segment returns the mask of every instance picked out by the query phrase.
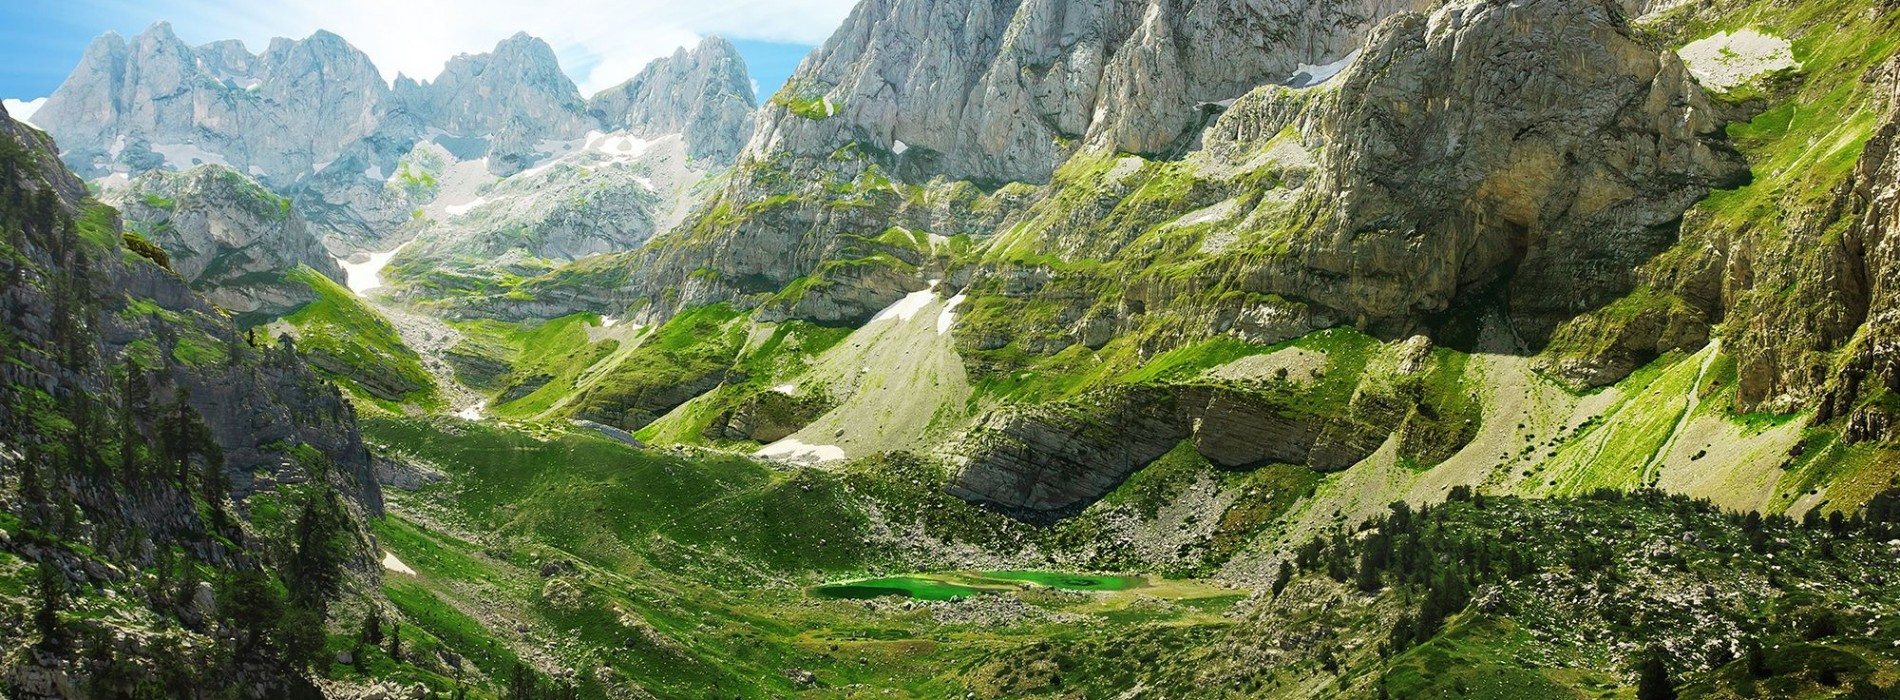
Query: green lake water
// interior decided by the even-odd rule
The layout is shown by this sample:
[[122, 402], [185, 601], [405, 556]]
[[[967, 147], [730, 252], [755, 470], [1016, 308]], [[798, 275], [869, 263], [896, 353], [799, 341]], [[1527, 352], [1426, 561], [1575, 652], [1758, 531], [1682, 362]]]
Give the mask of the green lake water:
[[823, 585], [810, 590], [815, 597], [835, 599], [867, 599], [888, 596], [937, 601], [987, 594], [1001, 593], [1036, 586], [1067, 590], [1090, 591], [1116, 591], [1137, 588], [1147, 585], [1145, 578], [1134, 576], [1112, 576], [1036, 571], [985, 571], [909, 575]]

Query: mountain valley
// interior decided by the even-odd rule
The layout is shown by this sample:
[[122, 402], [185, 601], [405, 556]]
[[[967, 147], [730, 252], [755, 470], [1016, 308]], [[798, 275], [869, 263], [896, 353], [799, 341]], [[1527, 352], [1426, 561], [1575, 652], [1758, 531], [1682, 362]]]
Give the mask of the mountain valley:
[[711, 35], [589, 98], [546, 42], [523, 32], [423, 80], [385, 75], [341, 35], [189, 46], [168, 26], [96, 39], [66, 82], [23, 120], [0, 108], [0, 434], [0, 696], [50, 698], [1875, 698], [1900, 696], [1900, 61], [1900, 8], [1861, 0], [1432, 0], [1331, 3], [1306, 0], [864, 0], [774, 95], [758, 95], [736, 44]]

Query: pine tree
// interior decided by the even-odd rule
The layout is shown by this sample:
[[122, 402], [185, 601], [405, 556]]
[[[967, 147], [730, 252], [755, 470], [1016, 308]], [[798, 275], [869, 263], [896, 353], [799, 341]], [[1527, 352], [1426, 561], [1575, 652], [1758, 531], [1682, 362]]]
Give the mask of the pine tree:
[[517, 662], [511, 672], [510, 678], [503, 698], [507, 700], [533, 700], [538, 696], [539, 684], [534, 672], [523, 663]]
[[1749, 673], [1753, 678], [1764, 679], [1773, 675], [1768, 666], [1765, 652], [1759, 640], [1750, 637], [1745, 643], [1744, 659]]
[[1638, 668], [1639, 679], [1636, 696], [1638, 700], [1675, 700], [1677, 696], [1665, 662], [1663, 652], [1656, 648], [1651, 648], [1645, 655]]
[[41, 637], [42, 646], [49, 649], [62, 649], [67, 641], [64, 627], [59, 616], [60, 611], [66, 607], [67, 583], [64, 576], [52, 562], [50, 557], [44, 557], [38, 561], [38, 575], [39, 603], [35, 615], [35, 626]]
[[1374, 563], [1373, 549], [1369, 547], [1362, 551], [1356, 575], [1356, 587], [1363, 593], [1375, 593], [1382, 589], [1384, 584], [1377, 568]]
[[375, 646], [380, 646], [383, 640], [382, 623], [379, 609], [372, 605], [364, 618], [359, 637], [363, 642]]
[[238, 649], [268, 654], [273, 648], [272, 642], [281, 638], [286, 609], [268, 574], [260, 570], [229, 572], [218, 582], [218, 612], [236, 633]]

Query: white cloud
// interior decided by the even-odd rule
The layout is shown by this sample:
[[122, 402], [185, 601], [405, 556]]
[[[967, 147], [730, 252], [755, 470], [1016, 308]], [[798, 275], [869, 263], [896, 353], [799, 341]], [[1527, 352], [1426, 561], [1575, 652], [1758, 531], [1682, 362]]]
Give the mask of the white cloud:
[[268, 3], [172, 0], [169, 12], [176, 31], [193, 43], [234, 37], [243, 40], [254, 50], [261, 50], [273, 36], [303, 37], [320, 28], [337, 33], [367, 53], [389, 79], [400, 73], [419, 79], [434, 78], [452, 55], [484, 52], [519, 30], [546, 40], [561, 58], [563, 67], [588, 95], [634, 76], [646, 63], [714, 33], [736, 39], [818, 44], [831, 34], [848, 14], [855, 0], [541, 0], [283, 0]]
[[31, 118], [46, 102], [48, 98], [42, 97], [36, 99], [25, 101], [14, 99], [6, 99], [2, 101], [6, 111], [14, 120], [31, 124]]

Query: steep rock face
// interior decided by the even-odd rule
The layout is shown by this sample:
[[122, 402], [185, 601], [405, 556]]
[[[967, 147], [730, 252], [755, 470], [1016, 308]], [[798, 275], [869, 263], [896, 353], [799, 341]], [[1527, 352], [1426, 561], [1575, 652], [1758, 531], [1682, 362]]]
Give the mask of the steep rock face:
[[1900, 125], [1900, 63], [1889, 63], [1870, 76], [1875, 109], [1882, 115], [1849, 175], [1833, 192], [1806, 208], [1787, 213], [1785, 233], [1716, 229], [1712, 241], [1690, 265], [1658, 272], [1657, 281], [1700, 303], [1713, 319], [1725, 323], [1737, 363], [1738, 403], [1751, 409], [1791, 410], [1815, 406], [1821, 420], [1845, 418], [1850, 440], [1900, 441], [1900, 407], [1893, 399], [1900, 386], [1900, 257]]
[[[644, 257], [629, 295], [655, 302], [650, 313], [662, 317], [681, 308], [772, 293], [851, 253], [854, 238], [874, 239], [894, 225], [947, 236], [991, 234], [1025, 192], [1010, 188], [988, 202], [978, 202], [978, 188], [1014, 183], [1046, 183], [1059, 165], [1076, 153], [1132, 152], [1180, 156], [1219, 106], [1263, 84], [1310, 83], [1329, 65], [1348, 57], [1377, 20], [1414, 4], [1395, 0], [1356, 3], [1207, 1], [1174, 3], [1127, 0], [947, 3], [930, 0], [867, 1], [760, 111], [757, 128], [732, 178], [677, 234]], [[958, 184], [932, 190], [922, 202], [890, 186], [891, 181], [919, 185], [934, 180]], [[685, 278], [688, 270], [717, 270], [712, 283]]]
[[306, 226], [300, 213], [284, 200], [243, 175], [219, 166], [202, 166], [183, 173], [152, 171], [132, 181], [129, 186], [109, 193], [107, 201], [121, 211], [130, 227], [168, 252], [171, 266], [191, 287], [219, 306], [242, 315], [273, 317], [290, 313], [316, 297], [305, 285], [285, 278], [285, 273], [303, 265], [339, 283], [346, 283], [343, 271]]
[[833, 407], [833, 402], [823, 397], [789, 395], [776, 390], [768, 390], [747, 398], [738, 405], [714, 417], [702, 434], [709, 439], [732, 441], [749, 441], [768, 444], [790, 437], [810, 424]]
[[[1298, 410], [1257, 387], [1190, 384], [1113, 387], [1053, 405], [995, 411], [965, 437], [956, 450], [962, 465], [948, 489], [951, 495], [996, 506], [1033, 520], [1077, 512], [1113, 490], [1128, 477], [1188, 439], [1200, 455], [1222, 468], [1249, 468], [1271, 463], [1304, 465], [1324, 472], [1344, 469], [1371, 455], [1390, 434], [1417, 435], [1423, 431], [1407, 428], [1414, 405], [1387, 393], [1364, 391], [1336, 414]], [[1438, 460], [1457, 450], [1470, 436], [1436, 435], [1449, 449]]]
[[1270, 2], [1125, 0], [1000, 0], [965, 5], [924, 0], [876, 0], [859, 5], [842, 28], [808, 60], [764, 113], [751, 149], [761, 155], [777, 151], [821, 157], [850, 140], [892, 153], [901, 172], [987, 182], [1045, 182], [1078, 140], [1109, 151], [1160, 153], [1180, 144], [1204, 120], [1200, 105], [1233, 99], [1261, 84], [1293, 81], [1302, 64], [1327, 64], [1347, 56], [1374, 22], [1414, 3], [1392, 0], [1334, 3], [1276, 0]]
[[[1070, 161], [1050, 191], [1009, 223], [976, 276], [976, 293], [1004, 297], [1026, 306], [1055, 297], [1063, 306], [1054, 324], [1014, 330], [1054, 349], [1157, 326], [1187, 339], [1225, 333], [1269, 344], [1344, 322], [1390, 338], [1428, 330], [1442, 312], [1479, 298], [1501, 301], [1529, 351], [1543, 348], [1561, 322], [1615, 303], [1638, 286], [1637, 268], [1677, 244], [1682, 214], [1714, 188], [1745, 182], [1748, 170], [1722, 136], [1717, 111], [1671, 53], [1649, 50], [1630, 37], [1614, 6], [1590, 1], [1546, 0], [1527, 3], [1461, 3], [1428, 15], [1404, 14], [1383, 23], [1352, 67], [1325, 85], [1302, 89], [1262, 88], [1239, 100], [1204, 133], [1202, 148], [1175, 162], [1096, 158]], [[1636, 338], [1553, 369], [1566, 376], [1616, 379], [1655, 355]], [[1675, 317], [1644, 318], [1644, 324], [1676, 346], [1694, 348], [1707, 338]], [[1050, 253], [1064, 262], [1109, 261], [1106, 270], [1034, 274]]]
[[[298, 478], [301, 468], [278, 451], [300, 443], [316, 447], [360, 501], [373, 509], [381, 509], [367, 453], [355, 428], [353, 411], [333, 386], [324, 383], [299, 362], [278, 357], [268, 348], [250, 348], [226, 318], [173, 273], [143, 259], [125, 259], [119, 246], [117, 213], [85, 198], [86, 187], [58, 162], [50, 140], [0, 114], [0, 135], [38, 159], [35, 169], [17, 171], [24, 188], [49, 188], [68, 217], [85, 218], [83, 226], [97, 232], [98, 241], [29, 228], [21, 240], [30, 263], [14, 267], [6, 292], [11, 343], [53, 348], [56, 337], [65, 337], [70, 347], [57, 352], [19, 354], [23, 362], [8, 367], [10, 388], [35, 387], [54, 395], [82, 391], [106, 398], [121, 390], [105, 372], [105, 365], [123, 363], [152, 364], [153, 383], [183, 389], [191, 409], [200, 414], [223, 452], [225, 470], [241, 497], [259, 473]], [[69, 315], [86, 313], [90, 301], [97, 316], [81, 328], [56, 330]], [[141, 346], [156, 339], [162, 352], [154, 358]], [[109, 241], [113, 247], [94, 253], [86, 245]], [[164, 313], [132, 307], [140, 300]], [[70, 345], [83, 341], [94, 343], [89, 351]], [[206, 362], [206, 355], [222, 357], [222, 362]]]
[[586, 114], [586, 106], [573, 82], [562, 72], [553, 51], [545, 42], [521, 32], [499, 43], [491, 53], [458, 56], [450, 60], [440, 75], [430, 83], [398, 82], [397, 98], [431, 125], [466, 139], [485, 140], [490, 172], [504, 177], [530, 167], [539, 155], [546, 155], [542, 142], [573, 140], [597, 125]]
[[[175, 551], [221, 578], [243, 573], [288, 577], [262, 520], [250, 521], [247, 499], [287, 484], [328, 524], [304, 519], [338, 547], [336, 565], [372, 575], [363, 518], [381, 512], [381, 494], [350, 405], [286, 348], [255, 347], [219, 312], [174, 274], [122, 247], [117, 214], [87, 198], [84, 183], [63, 168], [50, 139], [0, 113], [0, 277], [0, 311], [6, 330], [0, 337], [0, 471], [8, 475], [0, 508], [39, 536], [0, 539], [8, 555], [40, 564], [51, 575], [40, 584], [94, 589], [176, 567]], [[115, 696], [156, 690], [170, 697], [209, 697], [213, 688], [243, 688], [253, 695], [303, 697], [318, 691], [274, 649], [233, 643], [216, 618], [227, 594], [206, 584], [156, 595], [150, 608], [168, 627], [164, 635], [126, 616], [67, 623], [68, 634], [106, 640], [82, 646], [42, 639], [29, 653], [9, 653], [0, 677], [21, 698]], [[1, 637], [32, 640], [20, 625], [8, 623]], [[168, 670], [127, 680], [122, 668]]]
[[1614, 4], [1589, 0], [1542, 0], [1522, 3], [1469, 2], [1426, 15], [1405, 15], [1383, 24], [1358, 62], [1338, 85], [1335, 105], [1318, 125], [1325, 138], [1317, 193], [1331, 201], [1320, 215], [1329, 221], [1296, 244], [1297, 269], [1263, 288], [1323, 304], [1363, 323], [1407, 319], [1445, 309], [1461, 291], [1507, 279], [1513, 320], [1534, 346], [1548, 337], [1556, 322], [1603, 305], [1633, 287], [1635, 267], [1674, 244], [1681, 214], [1716, 186], [1746, 182], [1747, 168], [1725, 141], [1714, 108], [1672, 52], [1651, 50], [1631, 38]]
[[177, 38], [168, 24], [161, 23], [128, 41], [110, 33], [92, 42], [80, 64], [34, 117], [64, 146], [66, 162], [90, 177], [117, 170], [136, 172], [157, 168], [185, 169], [204, 163], [225, 164], [283, 186], [379, 128], [390, 92], [368, 57], [335, 35], [321, 31], [302, 41], [275, 40], [261, 56], [250, 56], [238, 42], [221, 42], [194, 49]]
[[1079, 399], [1075, 405], [993, 415], [971, 434], [968, 460], [948, 488], [950, 494], [972, 501], [991, 504], [1030, 517], [1079, 510], [1115, 488], [1133, 472], [1161, 457], [1191, 433], [1192, 419], [1171, 391], [1149, 389], [1105, 393]]
[[[1426, 14], [1396, 13], [1373, 32], [1350, 18], [1400, 11], [1396, 5], [1302, 20], [1297, 26], [1328, 27], [1326, 38], [1285, 45], [1287, 33], [1260, 29], [1253, 54], [1213, 40], [1244, 57], [1239, 75], [1200, 78], [1196, 51], [1141, 52], [1185, 31], [1175, 24], [1236, 11], [1197, 6], [1127, 25], [1129, 53], [1112, 55], [1099, 81], [1111, 87], [1139, 76], [1153, 84], [1114, 89], [1048, 114], [1010, 105], [971, 106], [949, 95], [903, 93], [960, 84], [938, 73], [1034, 45], [1076, 47], [1087, 32], [1028, 38], [1058, 19], [1079, 22], [1093, 4], [1019, 14], [1009, 33], [959, 33], [950, 27], [984, 26], [995, 6], [962, 10], [925, 3], [867, 3], [762, 114], [756, 137], [732, 182], [634, 271], [632, 297], [647, 297], [658, 316], [700, 303], [757, 300], [853, 255], [857, 240], [877, 238], [893, 224], [944, 235], [1007, 236], [1008, 257], [1052, 253], [1067, 261], [1153, 255], [1130, 246], [1146, 232], [1189, 214], [1210, 240], [1195, 271], [1131, 282], [1132, 308], [1074, 309], [1065, 320], [1090, 319], [1091, 339], [1132, 326], [1143, 308], [1176, 311], [1184, 294], [1219, 289], [1289, 299], [1314, 324], [1355, 323], [1385, 334], [1407, 334], [1476, 289], [1503, 288], [1528, 344], [1540, 346], [1562, 320], [1617, 299], [1635, 284], [1634, 268], [1675, 243], [1680, 215], [1713, 187], [1744, 181], [1748, 172], [1722, 135], [1719, 114], [1672, 53], [1650, 49], [1633, 39], [1617, 4], [1579, 0], [1519, 3], [1464, 2]], [[930, 136], [905, 131], [943, 109], [972, 118], [943, 121], [974, 130], [987, 114], [1032, 132], [1084, 116], [1071, 149], [1036, 156], [1045, 168], [1031, 173], [1003, 165], [1015, 139], [1051, 144], [1052, 136], [973, 135], [944, 149], [978, 161], [941, 160]], [[908, 190], [884, 185], [936, 176], [1041, 182], [1058, 161], [1065, 164], [1047, 189], [1012, 186], [960, 202], [948, 217], [929, 215], [938, 186]], [[1115, 151], [1140, 151], [1138, 134], [1158, 125], [1199, 134], [1150, 153], [1166, 157], [1089, 170]], [[1169, 95], [1178, 90], [1219, 118], [1164, 119]], [[1219, 333], [1260, 309], [1201, 309]], [[1279, 84], [1282, 59], [1301, 85], [1343, 69], [1321, 85], [1291, 88]], [[1192, 28], [1194, 37], [1227, 37], [1239, 22]], [[1018, 272], [992, 263], [974, 281], [988, 291], [985, 277]], [[806, 100], [803, 84], [843, 86]], [[712, 281], [685, 279], [686, 270], [717, 270]], [[1164, 174], [1144, 166], [1157, 161], [1183, 163]], [[1155, 104], [1107, 107], [1140, 95]], [[986, 100], [1017, 93], [988, 85]], [[903, 32], [936, 26], [928, 41]], [[1011, 81], [1036, 73], [1011, 68]], [[1053, 56], [1038, 65], [1068, 66]]]
[[608, 131], [624, 130], [645, 138], [674, 133], [683, 134], [691, 157], [730, 165], [750, 136], [757, 102], [743, 58], [732, 44], [721, 37], [710, 37], [690, 51], [682, 48], [670, 56], [654, 61], [632, 80], [594, 96], [587, 102], [588, 113]]

